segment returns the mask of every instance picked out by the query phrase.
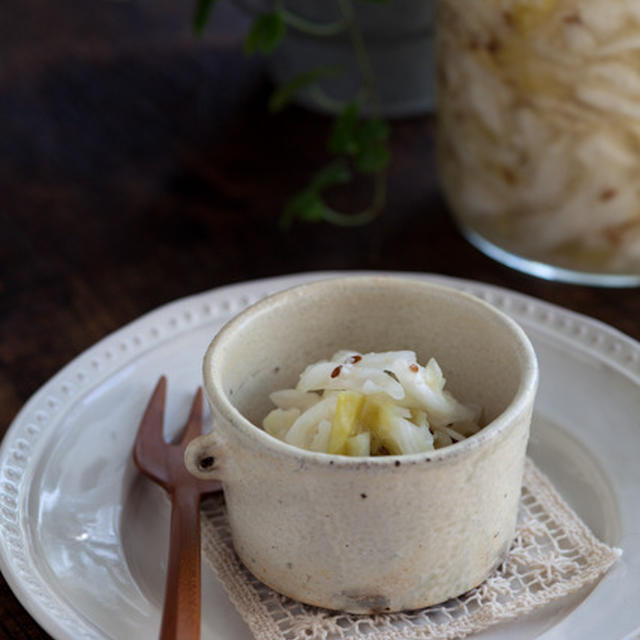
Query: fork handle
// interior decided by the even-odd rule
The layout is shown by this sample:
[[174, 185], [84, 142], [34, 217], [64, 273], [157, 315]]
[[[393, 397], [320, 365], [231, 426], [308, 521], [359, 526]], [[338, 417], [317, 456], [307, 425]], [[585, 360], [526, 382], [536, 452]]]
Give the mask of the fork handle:
[[192, 485], [177, 487], [171, 494], [172, 503], [168, 568], [165, 591], [163, 614], [160, 635], [160, 640], [198, 640], [200, 636], [201, 618], [200, 505], [201, 493]]

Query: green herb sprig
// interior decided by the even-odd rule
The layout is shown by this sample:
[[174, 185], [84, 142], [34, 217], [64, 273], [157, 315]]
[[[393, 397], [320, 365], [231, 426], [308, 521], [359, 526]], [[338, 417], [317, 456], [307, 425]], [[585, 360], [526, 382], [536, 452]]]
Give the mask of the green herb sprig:
[[[308, 90], [320, 104], [337, 113], [331, 128], [327, 149], [333, 157], [331, 161], [312, 175], [307, 186], [295, 195], [285, 204], [280, 220], [281, 227], [288, 228], [296, 220], [311, 222], [323, 221], [342, 226], [355, 226], [368, 223], [376, 217], [385, 206], [387, 179], [386, 171], [391, 157], [388, 145], [389, 127], [382, 117], [376, 82], [363, 35], [355, 17], [353, 0], [337, 0], [341, 17], [334, 22], [319, 24], [294, 14], [284, 6], [284, 0], [275, 0], [272, 9], [258, 14], [254, 19], [245, 38], [244, 49], [247, 54], [269, 55], [279, 46], [289, 29], [317, 37], [326, 37], [346, 33], [350, 39], [363, 84], [347, 104], [341, 104], [325, 95], [317, 84], [321, 79], [341, 74], [344, 70], [337, 66], [320, 66], [308, 69], [273, 91], [268, 106], [271, 112], [278, 112], [287, 106], [301, 90]], [[363, 177], [372, 181], [372, 195], [369, 205], [361, 211], [348, 213], [335, 210], [327, 201], [327, 192], [330, 188], [348, 184]], [[217, 0], [197, 0], [193, 21], [194, 32], [202, 34]], [[378, 4], [389, 0], [358, 0]], [[369, 117], [363, 115], [364, 107], [368, 107]]]

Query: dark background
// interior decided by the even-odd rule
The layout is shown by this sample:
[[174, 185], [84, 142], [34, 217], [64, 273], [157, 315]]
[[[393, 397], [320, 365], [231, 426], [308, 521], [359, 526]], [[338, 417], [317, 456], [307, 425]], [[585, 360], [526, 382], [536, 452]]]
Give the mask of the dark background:
[[[323, 224], [298, 224], [285, 233], [276, 226], [282, 205], [324, 161], [329, 119], [295, 107], [273, 117], [264, 108], [270, 89], [263, 60], [242, 55], [240, 45], [247, 18], [228, 6], [218, 6], [203, 39], [194, 38], [191, 28], [192, 5], [164, 0], [73, 1], [11, 0], [0, 7], [0, 428], [3, 434], [24, 402], [69, 360], [112, 331], [165, 302], [221, 285], [261, 277], [312, 270], [341, 269], [402, 270], [437, 273], [480, 280], [523, 292], [603, 320], [635, 338], [640, 338], [640, 297], [637, 289], [608, 290], [545, 282], [508, 269], [481, 255], [459, 235], [437, 190], [433, 154], [434, 118], [427, 116], [394, 122], [387, 210], [379, 219], [364, 228], [342, 229]], [[48, 638], [27, 614], [0, 577], [0, 638]], [[341, 197], [341, 205], [356, 207], [367, 198], [365, 187], [356, 187]]]

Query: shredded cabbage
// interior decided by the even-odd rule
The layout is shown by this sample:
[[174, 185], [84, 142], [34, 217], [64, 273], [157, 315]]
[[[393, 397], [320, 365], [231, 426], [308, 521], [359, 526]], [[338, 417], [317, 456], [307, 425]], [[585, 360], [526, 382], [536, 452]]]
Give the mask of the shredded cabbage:
[[414, 351], [396, 351], [364, 354], [354, 351], [343, 350], [334, 354], [331, 359], [310, 365], [303, 371], [295, 388], [279, 390], [270, 394], [270, 398], [276, 407], [263, 419], [263, 428], [269, 434], [290, 444], [309, 450], [349, 456], [392, 455], [426, 452], [461, 441], [479, 430], [480, 409], [463, 405], [445, 389], [445, 378], [436, 360], [432, 358], [424, 367], [418, 364]]
[[640, 274], [640, 3], [634, 0], [443, 0], [439, 3], [437, 28], [438, 64], [438, 161], [440, 177], [450, 205], [462, 224], [498, 245], [517, 254], [567, 268], [616, 273]]

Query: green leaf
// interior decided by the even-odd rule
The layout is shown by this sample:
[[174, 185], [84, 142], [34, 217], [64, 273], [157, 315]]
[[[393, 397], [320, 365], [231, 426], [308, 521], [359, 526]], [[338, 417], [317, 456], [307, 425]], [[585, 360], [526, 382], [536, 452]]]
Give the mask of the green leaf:
[[339, 114], [334, 125], [329, 142], [329, 150], [333, 153], [352, 157], [358, 170], [367, 173], [374, 173], [385, 168], [389, 164], [390, 155], [385, 143], [389, 135], [389, 128], [386, 122], [378, 118], [364, 119], [359, 118], [358, 108], [355, 103], [351, 103]]
[[289, 228], [295, 218], [310, 222], [316, 222], [322, 220], [324, 216], [326, 206], [320, 196], [312, 188], [307, 188], [288, 201], [285, 207], [280, 220], [280, 225], [284, 228]]
[[245, 39], [244, 45], [244, 49], [247, 54], [257, 52], [267, 55], [274, 50], [284, 37], [286, 30], [285, 22], [280, 12], [275, 11], [262, 14], [255, 18]]
[[213, 8], [217, 1], [218, 0], [197, 0], [194, 14], [192, 24], [194, 32], [198, 35], [202, 34], [211, 14]]
[[312, 178], [309, 188], [315, 192], [319, 192], [327, 188], [335, 185], [348, 183], [351, 179], [352, 175], [346, 163], [342, 160], [337, 160], [317, 172]]
[[329, 141], [329, 150], [335, 154], [348, 156], [352, 158], [358, 170], [364, 173], [375, 173], [387, 167], [390, 160], [390, 153], [386, 145], [389, 134], [389, 126], [383, 119], [375, 118], [360, 120], [356, 103], [351, 103], [337, 116]]
[[277, 112], [283, 109], [291, 100], [298, 91], [316, 82], [321, 78], [335, 76], [340, 74], [344, 71], [341, 67], [337, 66], [321, 66], [300, 74], [291, 79], [290, 81], [276, 89], [271, 95], [269, 101], [269, 109], [273, 112]]
[[389, 136], [389, 128], [386, 122], [380, 119], [372, 119], [361, 122], [358, 133], [359, 149], [354, 158], [354, 161], [359, 171], [366, 173], [376, 173], [386, 168], [390, 161], [390, 153], [386, 143]]
[[354, 158], [355, 164], [359, 171], [366, 173], [376, 173], [386, 168], [390, 161], [390, 152], [384, 144], [380, 143], [365, 146]]
[[280, 219], [280, 227], [288, 229], [296, 218], [308, 222], [317, 222], [329, 217], [331, 210], [323, 200], [321, 195], [322, 191], [332, 186], [349, 182], [352, 175], [345, 161], [337, 160], [318, 171], [312, 178], [308, 187], [297, 194], [286, 203]]
[[318, 194], [312, 193], [308, 193], [306, 198], [299, 204], [298, 211], [298, 217], [303, 220], [309, 222], [314, 222], [321, 221], [324, 217], [326, 206], [323, 200]]
[[389, 136], [389, 127], [387, 123], [380, 119], [369, 119], [361, 122], [358, 133], [358, 137], [361, 142], [378, 141], [386, 141]]
[[353, 155], [358, 151], [359, 145], [357, 137], [357, 132], [359, 124], [358, 119], [359, 113], [358, 106], [354, 101], [345, 107], [337, 117], [330, 136], [328, 144], [329, 151], [336, 154]]

